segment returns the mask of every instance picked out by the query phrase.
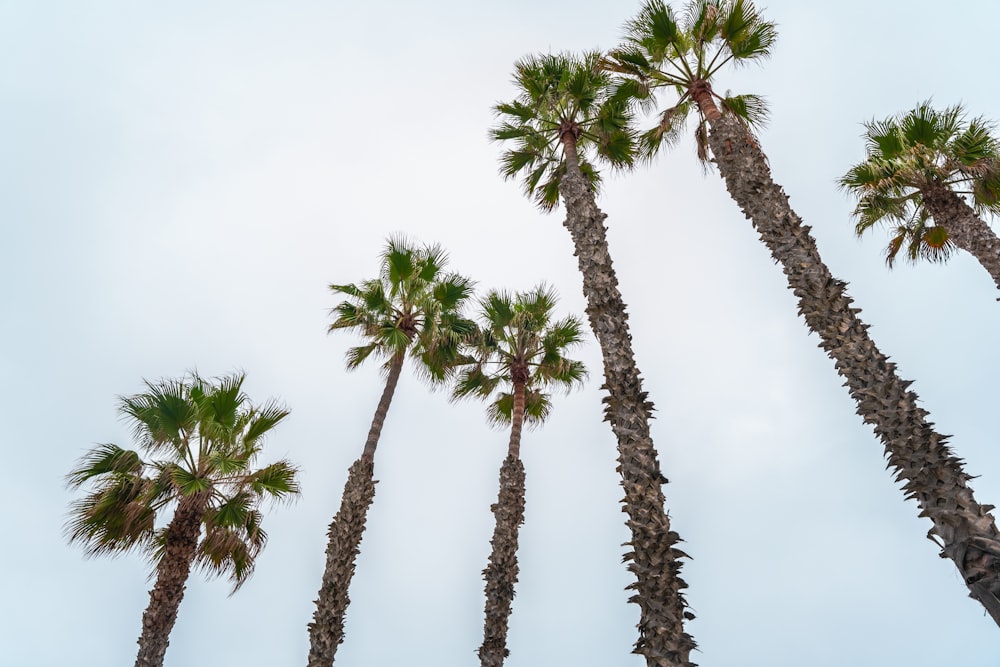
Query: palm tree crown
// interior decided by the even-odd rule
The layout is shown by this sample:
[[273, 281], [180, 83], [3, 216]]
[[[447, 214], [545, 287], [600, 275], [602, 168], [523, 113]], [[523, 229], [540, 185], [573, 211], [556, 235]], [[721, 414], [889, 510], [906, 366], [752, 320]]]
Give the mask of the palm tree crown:
[[631, 97], [647, 110], [651, 110], [655, 104], [654, 94], [658, 89], [673, 88], [678, 96], [673, 105], [660, 112], [658, 125], [639, 136], [638, 149], [640, 157], [650, 159], [662, 146], [673, 144], [679, 137], [689, 115], [696, 110], [700, 118], [695, 133], [699, 159], [708, 160], [708, 141], [705, 120], [719, 113], [719, 107], [741, 119], [748, 129], [761, 125], [766, 119], [766, 108], [762, 98], [749, 94], [720, 96], [712, 88], [712, 78], [726, 65], [740, 66], [767, 58], [776, 37], [775, 24], [763, 20], [750, 2], [742, 0], [700, 0], [688, 4], [682, 16], [678, 18], [672, 8], [661, 0], [647, 0], [636, 17], [626, 24], [624, 43], [609, 53], [604, 66], [627, 76], [617, 95]]
[[1000, 143], [991, 135], [992, 125], [981, 118], [966, 120], [964, 108], [958, 104], [940, 111], [933, 109], [929, 100], [906, 113], [865, 124], [866, 158], [839, 179], [839, 185], [858, 198], [856, 231], [859, 235], [879, 224], [890, 225], [895, 229], [885, 254], [890, 267], [905, 244], [907, 259], [941, 261], [949, 257], [955, 246], [945, 219], [936, 220], [925, 204], [925, 196], [944, 187], [955, 193], [979, 215], [1000, 213]]
[[513, 294], [492, 290], [481, 301], [480, 326], [469, 339], [469, 364], [460, 370], [453, 393], [454, 398], [476, 397], [493, 400], [487, 409], [490, 422], [497, 425], [509, 425], [513, 414], [515, 385], [522, 385], [526, 390], [524, 420], [530, 424], [540, 424], [547, 416], [551, 408], [550, 396], [542, 390], [549, 386], [561, 386], [568, 390], [585, 380], [586, 372], [582, 362], [566, 359], [564, 352], [582, 342], [582, 324], [575, 316], [552, 322], [552, 311], [556, 302], [555, 292], [540, 285], [530, 292]]
[[[521, 175], [524, 190], [544, 210], [552, 210], [558, 205], [560, 183], [566, 171], [568, 157], [581, 171], [595, 190], [602, 180], [592, 161], [596, 156], [617, 167], [630, 164], [632, 152], [632, 137], [628, 129], [629, 111], [626, 101], [612, 96], [612, 77], [600, 67], [601, 54], [589, 51], [580, 58], [567, 54], [530, 55], [516, 63], [514, 81], [519, 93], [514, 101], [497, 104], [494, 109], [500, 121], [489, 133], [494, 141], [511, 141], [514, 147], [504, 151], [501, 157], [501, 173], [507, 180]], [[572, 158], [566, 155], [567, 139], [572, 145]]]
[[358, 284], [330, 285], [331, 290], [348, 298], [334, 308], [335, 321], [328, 327], [330, 331], [348, 328], [356, 329], [369, 342], [347, 350], [346, 361], [348, 369], [355, 369], [370, 357], [385, 359], [384, 369], [387, 373], [393, 360], [409, 354], [420, 362], [415, 367], [433, 381], [445, 380], [457, 358], [460, 340], [472, 329], [472, 323], [461, 316], [461, 309], [472, 293], [473, 283], [466, 277], [442, 271], [448, 257], [439, 245], [414, 246], [402, 236], [389, 237], [381, 257], [382, 263], [379, 277]]
[[214, 575], [228, 576], [237, 590], [253, 572], [255, 560], [266, 541], [259, 506], [263, 499], [285, 500], [299, 493], [295, 467], [285, 459], [256, 470], [252, 468], [261, 450], [265, 436], [289, 414], [273, 401], [256, 408], [242, 391], [244, 375], [238, 374], [211, 383], [195, 375], [179, 380], [166, 380], [147, 384], [147, 392], [120, 399], [119, 413], [130, 422], [137, 445], [152, 459], [144, 460], [138, 452], [105, 443], [88, 452], [67, 478], [71, 488], [89, 485], [92, 491], [72, 505], [67, 530], [69, 541], [82, 543], [88, 555], [114, 555], [135, 550], [145, 554], [155, 565], [164, 555], [162, 547], [169, 536], [169, 526], [156, 528], [156, 519], [184, 498], [204, 496], [203, 528], [194, 564]]

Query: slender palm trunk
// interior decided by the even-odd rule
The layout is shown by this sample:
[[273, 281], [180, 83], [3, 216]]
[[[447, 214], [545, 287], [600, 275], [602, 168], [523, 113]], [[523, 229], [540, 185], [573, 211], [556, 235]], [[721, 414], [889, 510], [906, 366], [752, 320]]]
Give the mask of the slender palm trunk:
[[766, 158], [736, 118], [726, 113], [710, 121], [709, 143], [728, 190], [784, 270], [809, 329], [820, 336], [822, 345], [843, 377], [864, 421], [874, 426], [898, 481], [903, 481], [906, 498], [916, 498], [922, 516], [930, 518], [933, 526], [927, 535], [942, 547], [941, 556], [954, 561], [970, 591], [970, 596], [979, 601], [1000, 626], [1000, 535], [990, 511], [994, 506], [978, 504], [967, 482], [971, 478], [946, 443], [948, 437], [938, 434], [927, 419], [929, 413], [917, 406], [917, 395], [906, 388], [912, 383], [898, 378], [894, 364], [876, 348], [846, 291], [846, 283], [834, 278], [820, 256], [813, 237], [790, 206], [784, 191], [772, 180]]
[[920, 190], [924, 204], [936, 223], [947, 230], [949, 239], [959, 248], [968, 252], [988, 271], [1000, 289], [1000, 240], [988, 224], [978, 216], [973, 209], [952, 190], [940, 183], [931, 183]]
[[168, 527], [163, 556], [158, 565], [156, 582], [150, 593], [150, 601], [143, 615], [141, 635], [138, 640], [139, 649], [134, 667], [162, 667], [169, 642], [169, 636], [175, 623], [197, 547], [203, 516], [208, 499], [205, 494], [196, 494], [182, 498]]
[[343, 494], [341, 507], [329, 527], [325, 567], [312, 621], [309, 625], [310, 648], [307, 667], [331, 667], [336, 651], [344, 638], [344, 619], [349, 602], [348, 589], [355, 570], [355, 562], [359, 553], [368, 511], [373, 501], [376, 483], [373, 479], [373, 458], [380, 435], [404, 362], [404, 353], [399, 353], [392, 360], [383, 393], [376, 410], [362, 455], [350, 468]]
[[605, 415], [618, 441], [619, 467], [625, 494], [623, 503], [632, 537], [625, 559], [637, 581], [628, 587], [637, 591], [629, 600], [640, 606], [639, 636], [633, 652], [645, 656], [648, 667], [684, 667], [691, 665], [688, 654], [697, 644], [683, 629], [684, 618], [693, 618], [682, 593], [686, 585], [680, 577], [681, 561], [687, 555], [675, 546], [681, 538], [671, 529], [661, 485], [665, 483], [649, 429], [652, 405], [647, 399], [634, 358], [625, 309], [609, 254], [604, 223], [606, 215], [597, 207], [593, 192], [580, 170], [574, 137], [565, 132], [562, 137], [568, 166], [559, 188], [567, 210], [565, 224], [573, 240], [586, 298], [588, 318], [601, 347], [607, 392]]
[[523, 523], [525, 502], [525, 474], [523, 464], [519, 457], [519, 448], [525, 409], [525, 381], [515, 381], [513, 391], [513, 406], [511, 431], [507, 456], [500, 469], [498, 501], [491, 508], [495, 518], [495, 528], [491, 542], [492, 550], [487, 567], [483, 572], [485, 581], [484, 640], [478, 652], [482, 667], [501, 667], [509, 652], [506, 646], [508, 626], [518, 573], [517, 555], [519, 526]]

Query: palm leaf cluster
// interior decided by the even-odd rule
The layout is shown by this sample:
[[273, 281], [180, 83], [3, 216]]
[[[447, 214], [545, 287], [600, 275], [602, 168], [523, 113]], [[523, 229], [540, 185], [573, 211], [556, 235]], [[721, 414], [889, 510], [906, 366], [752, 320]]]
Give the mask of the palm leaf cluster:
[[468, 339], [466, 364], [460, 366], [453, 393], [454, 398], [476, 397], [490, 401], [487, 413], [489, 422], [497, 426], [510, 425], [513, 416], [515, 383], [522, 383], [526, 390], [524, 421], [535, 426], [544, 421], [551, 411], [551, 396], [544, 390], [551, 386], [562, 386], [567, 390], [583, 381], [587, 374], [582, 363], [564, 358], [564, 350], [582, 343], [582, 324], [575, 316], [552, 322], [551, 316], [556, 300], [554, 290], [541, 286], [527, 293], [515, 295], [501, 291], [491, 291], [481, 300], [480, 325]]
[[705, 120], [721, 107], [743, 121], [748, 128], [759, 127], [767, 120], [767, 109], [762, 97], [751, 94], [719, 96], [709, 83], [719, 71], [728, 66], [742, 66], [769, 57], [776, 38], [775, 26], [760, 17], [749, 2], [697, 2], [688, 4], [680, 16], [666, 3], [657, 0], [644, 3], [637, 16], [626, 23], [624, 42], [607, 55], [605, 67], [626, 77], [619, 84], [619, 95], [627, 96], [648, 113], [656, 108], [656, 93], [661, 89], [672, 90], [676, 98], [668, 107], [656, 112], [657, 124], [639, 135], [638, 155], [649, 160], [663, 148], [670, 147], [681, 138], [689, 116], [693, 113], [700, 117], [694, 132], [698, 157], [706, 164], [708, 159], [708, 128]]
[[982, 118], [967, 119], [964, 108], [959, 104], [938, 111], [927, 100], [908, 112], [865, 124], [865, 160], [854, 166], [839, 181], [840, 186], [857, 197], [855, 230], [859, 235], [876, 226], [884, 225], [892, 228], [892, 236], [886, 251], [887, 263], [891, 266], [901, 250], [909, 260], [943, 261], [953, 253], [956, 247], [947, 227], [948, 219], [935, 220], [924, 199], [943, 188], [954, 192], [979, 215], [1000, 213], [1000, 145], [991, 133], [993, 126]]
[[161, 560], [170, 525], [157, 525], [157, 519], [165, 516], [182, 498], [203, 497], [203, 530], [194, 564], [210, 574], [231, 578], [236, 591], [249, 577], [268, 536], [261, 526], [261, 502], [266, 499], [287, 500], [299, 493], [295, 467], [285, 459], [254, 470], [266, 435], [289, 414], [275, 402], [252, 407], [242, 389], [244, 375], [221, 378], [216, 385], [195, 375], [188, 378], [147, 383], [147, 392], [120, 398], [119, 412], [131, 423], [133, 437], [146, 459], [139, 452], [108, 443], [97, 447], [85, 455], [66, 478], [72, 488], [89, 487], [85, 496], [72, 504], [67, 529], [68, 540], [82, 544], [88, 556], [117, 555], [133, 551], [142, 552], [154, 565]]
[[[602, 55], [598, 52], [587, 52], [578, 61], [568, 54], [549, 54], [528, 57], [516, 63], [514, 82], [520, 94], [516, 99], [495, 105], [495, 112], [501, 120], [491, 131], [491, 139], [513, 147], [504, 150], [501, 159], [501, 174], [508, 179], [523, 174], [522, 185], [525, 192], [543, 210], [551, 210], [559, 204], [560, 184], [566, 172], [566, 163], [558, 156], [565, 137], [572, 137], [582, 154], [593, 148], [612, 165], [623, 167], [631, 163], [633, 138], [628, 125], [631, 114], [627, 100], [611, 95], [610, 75], [599, 66]], [[579, 160], [579, 168], [592, 188], [599, 189], [601, 175], [589, 158], [584, 157]]]
[[356, 369], [370, 357], [384, 360], [383, 368], [387, 373], [394, 357], [408, 353], [419, 361], [414, 367], [434, 381], [443, 381], [457, 359], [459, 342], [470, 330], [470, 322], [461, 316], [461, 306], [471, 295], [472, 283], [467, 277], [443, 271], [448, 257], [440, 245], [414, 247], [403, 235], [389, 238], [383, 251], [379, 277], [356, 284], [330, 285], [331, 290], [346, 297], [333, 311], [334, 319], [328, 330], [354, 329], [366, 340], [365, 344], [350, 348], [346, 354], [347, 369]]

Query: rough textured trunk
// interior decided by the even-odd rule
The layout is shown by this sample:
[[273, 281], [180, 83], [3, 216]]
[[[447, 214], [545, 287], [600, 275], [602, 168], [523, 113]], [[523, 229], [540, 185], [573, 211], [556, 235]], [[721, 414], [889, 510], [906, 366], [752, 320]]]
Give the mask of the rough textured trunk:
[[935, 222], [947, 230], [949, 239], [959, 248], [971, 254], [990, 274], [1000, 289], [1000, 240], [990, 227], [977, 215], [973, 209], [954, 192], [943, 184], [930, 184], [921, 189], [921, 196], [925, 205]]
[[688, 654], [697, 644], [683, 629], [684, 618], [692, 618], [682, 593], [686, 585], [680, 577], [681, 559], [687, 556], [675, 546], [680, 541], [677, 533], [671, 530], [661, 487], [666, 481], [661, 473], [655, 448], [649, 431], [652, 403], [648, 401], [634, 359], [625, 309], [608, 250], [604, 220], [606, 216], [597, 206], [591, 188], [579, 170], [574, 141], [564, 135], [568, 168], [559, 188], [567, 210], [565, 224], [572, 237], [581, 274], [589, 321], [601, 347], [607, 393], [605, 415], [618, 441], [619, 467], [625, 494], [623, 503], [632, 537], [624, 559], [637, 581], [628, 587], [637, 592], [629, 599], [640, 607], [639, 637], [633, 652], [645, 656], [648, 667], [685, 667], [691, 665]]
[[738, 121], [727, 114], [711, 123], [709, 139], [715, 160], [729, 191], [785, 273], [809, 329], [817, 333], [858, 406], [857, 411], [881, 439], [889, 463], [908, 498], [915, 498], [922, 514], [934, 523], [927, 535], [942, 547], [941, 556], [953, 560], [974, 599], [978, 600], [1000, 626], [1000, 536], [990, 511], [994, 507], [976, 502], [961, 463], [927, 419], [929, 413], [917, 406], [917, 395], [906, 388], [912, 383], [896, 376], [895, 367], [876, 347], [846, 292], [846, 283], [833, 277], [819, 255], [814, 239], [790, 206], [784, 191], [773, 182], [766, 158]]
[[519, 526], [523, 523], [525, 502], [525, 472], [521, 460], [515, 456], [508, 455], [500, 469], [498, 501], [491, 508], [495, 518], [495, 528], [491, 542], [492, 550], [487, 567], [483, 572], [485, 581], [484, 640], [478, 652], [482, 667], [501, 667], [509, 652], [506, 646], [508, 623], [518, 575], [517, 551]]
[[169, 636], [175, 623], [199, 540], [202, 519], [208, 497], [199, 493], [182, 499], [168, 527], [163, 556], [158, 565], [156, 582], [150, 593], [150, 601], [143, 615], [141, 635], [138, 640], [139, 649], [134, 667], [162, 667], [169, 642]]
[[510, 435], [507, 456], [500, 469], [498, 502], [490, 507], [495, 517], [495, 529], [491, 542], [492, 550], [487, 567], [483, 572], [485, 581], [484, 640], [478, 652], [482, 667], [500, 667], [509, 653], [506, 647], [508, 624], [518, 572], [517, 555], [519, 526], [523, 523], [524, 511], [525, 475], [523, 465], [519, 458], [519, 452], [526, 400], [526, 380], [527, 368], [522, 364], [514, 368], [513, 404]]
[[310, 640], [308, 667], [329, 667], [333, 664], [336, 651], [344, 638], [344, 619], [349, 602], [348, 589], [355, 570], [355, 562], [359, 553], [368, 511], [373, 501], [376, 483], [373, 478], [373, 459], [384, 422], [396, 388], [404, 360], [404, 353], [399, 353], [392, 360], [383, 393], [376, 410], [362, 456], [350, 467], [340, 509], [329, 526], [325, 566], [312, 623], [308, 625]]
[[367, 513], [374, 497], [373, 465], [370, 459], [362, 457], [352, 464], [344, 490], [340, 509], [329, 526], [325, 568], [313, 618], [313, 622], [309, 624], [310, 648], [307, 665], [311, 667], [331, 667], [336, 651], [344, 637], [344, 618], [349, 602], [348, 589], [355, 570], [355, 563], [365, 528]]

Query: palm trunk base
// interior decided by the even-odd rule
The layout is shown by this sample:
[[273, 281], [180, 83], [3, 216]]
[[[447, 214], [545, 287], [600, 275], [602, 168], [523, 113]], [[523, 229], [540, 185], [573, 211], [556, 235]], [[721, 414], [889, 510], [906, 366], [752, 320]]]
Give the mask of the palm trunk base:
[[373, 501], [376, 483], [373, 479], [373, 464], [370, 459], [363, 456], [350, 467], [340, 509], [329, 526], [325, 568], [312, 622], [308, 625], [310, 638], [310, 650], [307, 663], [308, 667], [331, 667], [337, 649], [344, 639], [344, 619], [349, 602], [348, 589], [355, 570], [355, 562], [359, 553], [368, 511]]
[[501, 467], [499, 485], [498, 501], [491, 508], [496, 520], [494, 533], [491, 542], [492, 550], [487, 567], [483, 572], [485, 583], [485, 604], [484, 641], [478, 652], [482, 667], [501, 667], [509, 652], [506, 646], [508, 623], [518, 577], [517, 551], [519, 526], [523, 523], [525, 502], [525, 474], [522, 460], [509, 455]]

